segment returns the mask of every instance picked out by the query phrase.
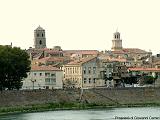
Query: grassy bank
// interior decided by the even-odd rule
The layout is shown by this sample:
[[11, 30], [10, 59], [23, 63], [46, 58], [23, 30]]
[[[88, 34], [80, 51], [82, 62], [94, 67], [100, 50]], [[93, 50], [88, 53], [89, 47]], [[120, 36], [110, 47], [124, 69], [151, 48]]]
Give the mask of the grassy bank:
[[46, 111], [63, 110], [75, 110], [92, 109], [98, 109], [109, 108], [113, 108], [130, 107], [149, 107], [160, 106], [160, 103], [136, 103], [132, 104], [134, 103], [128, 104], [104, 104], [88, 103], [48, 103], [44, 104], [38, 104], [23, 106], [4, 107], [0, 108], [0, 115], [16, 113], [20, 113], [37, 112]]

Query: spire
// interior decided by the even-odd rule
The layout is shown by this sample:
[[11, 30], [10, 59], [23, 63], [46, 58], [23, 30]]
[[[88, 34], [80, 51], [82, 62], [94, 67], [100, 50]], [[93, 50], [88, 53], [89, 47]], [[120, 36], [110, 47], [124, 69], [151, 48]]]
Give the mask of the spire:
[[118, 28], [117, 26], [116, 32], [118, 32]]

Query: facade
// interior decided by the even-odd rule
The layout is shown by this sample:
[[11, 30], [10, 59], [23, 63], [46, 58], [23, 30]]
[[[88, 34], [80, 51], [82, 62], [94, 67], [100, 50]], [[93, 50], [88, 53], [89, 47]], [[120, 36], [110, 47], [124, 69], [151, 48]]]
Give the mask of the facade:
[[100, 77], [103, 81], [103, 86], [109, 87], [113, 87], [114, 85], [114, 84], [113, 80], [112, 75], [114, 68], [114, 62], [107, 60], [103, 60], [105, 59], [99, 61], [99, 67]]
[[41, 27], [39, 26], [38, 28], [34, 30], [34, 48], [37, 49], [46, 48], [46, 43], [45, 30]]
[[33, 66], [32, 65], [30, 73], [29, 71], [28, 73], [28, 77], [23, 80], [23, 84], [22, 89], [62, 89], [63, 85], [62, 83], [63, 75], [63, 71], [57, 68], [50, 66]]
[[99, 72], [97, 64], [97, 57], [88, 57], [78, 60], [76, 60], [65, 65], [64, 64], [63, 70], [64, 68], [64, 87], [79, 88], [93, 88], [99, 86], [103, 85], [102, 84], [102, 81], [98, 79], [99, 75]]
[[125, 65], [126, 63], [124, 59], [101, 59], [99, 62], [99, 66], [100, 78], [104, 80], [105, 81], [104, 86], [109, 87], [117, 87], [121, 86], [121, 84], [123, 80], [123, 78], [129, 77], [128, 71], [127, 70], [127, 66]]

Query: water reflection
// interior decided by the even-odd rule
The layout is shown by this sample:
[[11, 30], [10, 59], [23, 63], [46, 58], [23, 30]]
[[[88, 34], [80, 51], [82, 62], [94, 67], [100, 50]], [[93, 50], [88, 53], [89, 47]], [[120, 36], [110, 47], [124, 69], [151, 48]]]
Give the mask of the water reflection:
[[136, 119], [136, 117], [143, 118], [141, 117], [145, 117], [149, 119], [150, 115], [153, 119], [153, 117], [156, 117], [156, 120], [160, 120], [160, 109], [159, 107], [153, 108], [154, 107], [150, 107], [148, 108], [122, 108], [110, 109], [92, 110], [75, 110], [55, 111], [42, 112], [34, 113], [30, 113], [18, 114], [10, 115], [0, 116], [0, 120], [116, 120], [114, 119], [120, 120], [120, 118], [128, 117], [130, 119], [124, 119], [127, 120], [131, 120], [131, 118]]

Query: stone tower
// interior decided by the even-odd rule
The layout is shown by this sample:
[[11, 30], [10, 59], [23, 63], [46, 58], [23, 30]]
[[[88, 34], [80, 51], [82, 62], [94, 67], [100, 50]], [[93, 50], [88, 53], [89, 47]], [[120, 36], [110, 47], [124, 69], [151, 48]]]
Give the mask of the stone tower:
[[113, 51], [117, 51], [122, 50], [122, 40], [120, 38], [120, 33], [119, 32], [115, 32], [113, 35], [112, 46], [111, 50]]
[[34, 30], [34, 47], [37, 49], [46, 48], [46, 44], [45, 31], [42, 27], [39, 26], [38, 28]]

